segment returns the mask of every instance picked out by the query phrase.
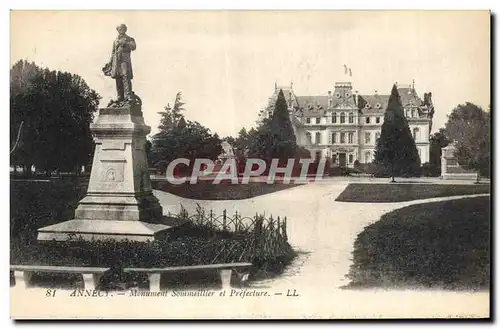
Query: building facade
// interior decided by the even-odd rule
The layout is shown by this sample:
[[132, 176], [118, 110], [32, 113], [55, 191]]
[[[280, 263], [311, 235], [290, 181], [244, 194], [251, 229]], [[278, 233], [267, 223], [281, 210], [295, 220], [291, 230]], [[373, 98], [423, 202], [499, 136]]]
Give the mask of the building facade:
[[[268, 107], [259, 113], [259, 120], [270, 117], [279, 91], [283, 90], [288, 103], [288, 107], [298, 144], [308, 149], [313, 159], [327, 158], [331, 160], [334, 165], [352, 167], [356, 160], [362, 163], [371, 163], [374, 158], [374, 153], [384, 119], [384, 115], [390, 95], [384, 95], [376, 93], [369, 95], [362, 95], [353, 90], [352, 82], [337, 82], [332, 90], [325, 95], [315, 96], [296, 96], [293, 90], [293, 85], [279, 87], [275, 85], [275, 90], [269, 101]], [[425, 93], [423, 101], [418, 95], [413, 84], [398, 87], [407, 120], [415, 141], [422, 163], [429, 162], [429, 137], [432, 126], [432, 119], [434, 112], [430, 93]]]

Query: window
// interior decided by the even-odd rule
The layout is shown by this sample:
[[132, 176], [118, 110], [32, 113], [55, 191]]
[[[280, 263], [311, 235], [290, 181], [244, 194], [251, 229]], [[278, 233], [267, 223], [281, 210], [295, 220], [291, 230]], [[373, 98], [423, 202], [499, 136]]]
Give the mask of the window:
[[316, 132], [315, 137], [315, 143], [317, 144], [321, 144], [321, 134], [320, 132]]
[[349, 144], [353, 144], [353, 135], [355, 134], [351, 133], [348, 133], [348, 142]]
[[333, 132], [331, 134], [331, 144], [335, 144], [336, 142], [336, 134], [337, 133]]
[[312, 144], [312, 137], [310, 132], [306, 132], [306, 143], [308, 144]]
[[371, 136], [370, 132], [365, 132], [365, 144], [370, 144], [371, 140]]
[[308, 124], [312, 123], [310, 121], [310, 117], [307, 117], [306, 119], [306, 123]]
[[320, 124], [321, 118], [320, 117], [316, 117], [316, 124]]
[[370, 117], [367, 116], [365, 120], [366, 120], [366, 124], [370, 124]]
[[332, 123], [337, 123], [337, 117], [335, 112], [332, 117]]
[[415, 110], [413, 109], [411, 109], [411, 116], [412, 118], [415, 117]]
[[414, 128], [413, 131], [413, 137], [415, 141], [418, 141], [419, 139], [419, 128]]
[[351, 113], [349, 113], [349, 123], [354, 123], [354, 115], [351, 111]]
[[376, 123], [379, 124], [380, 122], [380, 117], [376, 117]]
[[371, 163], [371, 155], [370, 151], [366, 151], [365, 154], [365, 163]]
[[353, 163], [353, 157], [354, 159], [353, 154], [349, 154], [348, 159], [349, 163]]
[[376, 132], [375, 136], [376, 138], [376, 142], [377, 144], [380, 137], [381, 133], [380, 132]]
[[342, 112], [340, 115], [340, 122], [341, 124], [345, 123], [345, 113]]
[[340, 144], [345, 144], [345, 133], [340, 133]]

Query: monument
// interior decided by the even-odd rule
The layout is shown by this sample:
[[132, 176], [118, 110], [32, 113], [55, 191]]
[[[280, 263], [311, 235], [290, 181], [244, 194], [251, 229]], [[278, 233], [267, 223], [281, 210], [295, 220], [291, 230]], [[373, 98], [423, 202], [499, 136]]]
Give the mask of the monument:
[[96, 144], [89, 184], [86, 196], [80, 201], [75, 213], [74, 219], [38, 229], [38, 240], [49, 240], [64, 241], [75, 237], [87, 240], [94, 239], [105, 239], [142, 241], [162, 239], [170, 227], [163, 223], [162, 208], [152, 191], [145, 150], [146, 136], [151, 130], [144, 122], [141, 99], [132, 91], [133, 74], [130, 53], [136, 49], [135, 40], [126, 34], [127, 28], [124, 24], [117, 27], [118, 36], [113, 45], [110, 61], [103, 68], [103, 73], [116, 81], [117, 99], [111, 101], [106, 108], [100, 108], [97, 119], [90, 127], [94, 135], [94, 140]]

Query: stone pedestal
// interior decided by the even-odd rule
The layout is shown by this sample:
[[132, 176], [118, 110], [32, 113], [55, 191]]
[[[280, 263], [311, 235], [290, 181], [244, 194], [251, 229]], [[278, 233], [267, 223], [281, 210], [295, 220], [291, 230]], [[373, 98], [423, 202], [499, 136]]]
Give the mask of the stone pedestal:
[[99, 238], [126, 239], [143, 241], [157, 239], [164, 236], [164, 231], [171, 227], [161, 223], [163, 218], [161, 206], [152, 192], [145, 150], [146, 135], [150, 132], [150, 127], [145, 125], [140, 106], [136, 105], [122, 108], [104, 108], [99, 110], [98, 118], [90, 127], [94, 135], [96, 145], [91, 174], [87, 194], [80, 202], [75, 212], [75, 219], [70, 221], [46, 227], [39, 229], [38, 240], [67, 240], [70, 236], [88, 239]]

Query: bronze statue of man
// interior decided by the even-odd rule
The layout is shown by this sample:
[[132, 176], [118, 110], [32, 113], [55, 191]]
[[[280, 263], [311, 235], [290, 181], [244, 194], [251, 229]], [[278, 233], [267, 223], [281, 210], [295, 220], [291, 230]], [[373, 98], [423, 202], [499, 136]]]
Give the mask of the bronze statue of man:
[[117, 27], [118, 35], [116, 39], [113, 43], [112, 53], [110, 61], [104, 66], [103, 71], [106, 76], [111, 76], [116, 81], [117, 98], [117, 102], [125, 101], [130, 102], [134, 101], [132, 86], [133, 73], [130, 53], [136, 49], [136, 44], [134, 39], [126, 34], [127, 29], [126, 25], [122, 24]]

